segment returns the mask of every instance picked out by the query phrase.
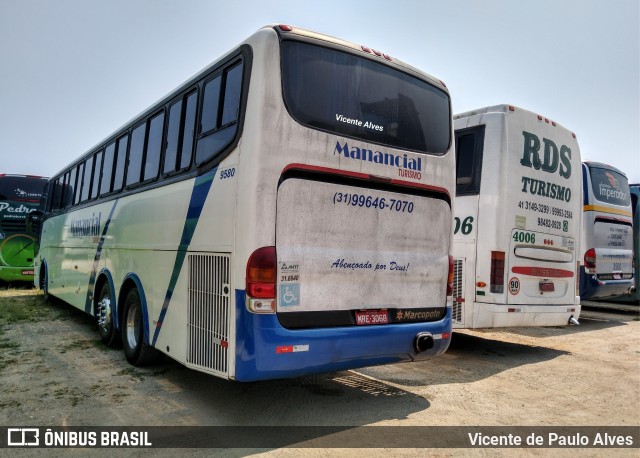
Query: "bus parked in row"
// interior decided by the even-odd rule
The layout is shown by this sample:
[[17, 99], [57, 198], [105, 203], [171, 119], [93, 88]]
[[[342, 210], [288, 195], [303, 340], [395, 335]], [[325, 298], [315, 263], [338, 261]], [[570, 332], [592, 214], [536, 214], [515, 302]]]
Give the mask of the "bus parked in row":
[[443, 82], [377, 50], [281, 24], [261, 29], [234, 50], [91, 149], [51, 179], [43, 225], [36, 283], [47, 292], [96, 317], [102, 341], [112, 346], [121, 342], [127, 359], [134, 365], [149, 363], [159, 351], [193, 369], [240, 381], [278, 378], [431, 357], [444, 352], [450, 343], [452, 262], [451, 251], [455, 165], [450, 97]]
[[541, 326], [562, 325], [577, 321], [581, 309], [578, 296], [577, 265], [581, 220], [581, 196], [580, 151], [574, 134], [554, 121], [526, 110], [509, 105], [498, 105], [455, 115], [454, 120], [457, 165], [454, 240], [454, 289], [453, 328], [482, 328], [516, 326]]
[[640, 184], [630, 184], [629, 186], [631, 197], [631, 202], [633, 218], [633, 275], [634, 280], [633, 285], [629, 293], [619, 297], [615, 298], [615, 302], [628, 302], [638, 304], [640, 304], [640, 226]]
[[8, 174], [0, 174], [0, 281], [8, 282], [32, 282], [34, 277], [34, 254], [36, 246], [36, 242], [33, 232], [38, 229], [28, 230], [26, 217], [38, 208], [47, 179], [39, 176]]
[[580, 295], [582, 300], [609, 299], [621, 296], [629, 293], [634, 283], [633, 276], [633, 218], [630, 192], [627, 177], [623, 172], [611, 166], [595, 162], [586, 162], [582, 164], [583, 188], [583, 219], [580, 264]]

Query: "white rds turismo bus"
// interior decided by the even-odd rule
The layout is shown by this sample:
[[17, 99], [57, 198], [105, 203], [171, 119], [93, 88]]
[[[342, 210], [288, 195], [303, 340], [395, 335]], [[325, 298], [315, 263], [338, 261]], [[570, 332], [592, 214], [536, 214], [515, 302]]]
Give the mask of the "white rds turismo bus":
[[575, 135], [555, 122], [534, 113], [508, 105], [499, 105], [456, 115], [454, 121], [457, 163], [457, 183], [455, 204], [454, 251], [454, 328], [474, 328], [564, 325], [579, 318], [580, 304], [577, 295], [577, 258], [581, 221], [581, 166], [580, 153]]
[[451, 342], [452, 204], [455, 175], [450, 98], [444, 83], [380, 51], [300, 29], [282, 25], [264, 27], [234, 50], [64, 168], [50, 182], [37, 263], [37, 284], [51, 294], [96, 317], [103, 342], [113, 346], [121, 342], [128, 360], [135, 365], [149, 363], [159, 351], [193, 369], [239, 381], [268, 379], [425, 358], [443, 353]]

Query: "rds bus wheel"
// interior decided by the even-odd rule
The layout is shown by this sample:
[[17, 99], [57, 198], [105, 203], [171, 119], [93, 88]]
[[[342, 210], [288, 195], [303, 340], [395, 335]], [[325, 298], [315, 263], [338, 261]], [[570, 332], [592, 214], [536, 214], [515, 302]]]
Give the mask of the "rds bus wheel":
[[155, 349], [144, 343], [144, 325], [140, 297], [137, 289], [133, 288], [127, 294], [124, 304], [124, 313], [122, 331], [122, 339], [124, 352], [127, 359], [133, 366], [141, 366], [149, 364], [156, 360], [159, 353]]
[[107, 282], [105, 282], [102, 286], [95, 305], [95, 313], [100, 337], [104, 344], [111, 347], [117, 347], [120, 342], [120, 336], [116, 331], [115, 327], [114, 312], [113, 308], [114, 304], [112, 298], [111, 291]]

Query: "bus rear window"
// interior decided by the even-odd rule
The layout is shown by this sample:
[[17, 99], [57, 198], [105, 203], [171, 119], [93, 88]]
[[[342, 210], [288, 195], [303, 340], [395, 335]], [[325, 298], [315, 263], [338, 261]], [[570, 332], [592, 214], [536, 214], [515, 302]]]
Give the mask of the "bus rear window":
[[598, 200], [606, 203], [626, 207], [630, 205], [630, 193], [627, 178], [619, 173], [609, 169], [590, 167], [590, 173], [594, 197]]
[[450, 107], [448, 95], [443, 91], [419, 79], [377, 62], [340, 51], [294, 41], [283, 41], [282, 46], [282, 65], [284, 98], [291, 115], [299, 122], [313, 128], [392, 147], [433, 154], [445, 154], [450, 144]]

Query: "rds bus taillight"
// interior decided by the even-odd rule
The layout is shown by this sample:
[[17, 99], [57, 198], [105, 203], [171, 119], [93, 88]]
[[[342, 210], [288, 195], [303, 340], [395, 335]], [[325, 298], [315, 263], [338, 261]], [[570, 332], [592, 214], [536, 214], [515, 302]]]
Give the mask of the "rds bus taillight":
[[492, 251], [491, 254], [490, 286], [490, 292], [495, 293], [504, 293], [504, 280], [505, 258], [505, 253], [498, 251]]
[[251, 255], [247, 263], [246, 274], [246, 282], [247, 306], [249, 310], [255, 313], [275, 313], [275, 298], [277, 271], [276, 250], [274, 246], [258, 248]]
[[453, 296], [453, 292], [454, 272], [454, 260], [453, 256], [449, 255], [448, 257], [449, 263], [449, 268], [447, 284], [447, 296], [449, 297]]
[[584, 262], [585, 272], [589, 274], [595, 273], [596, 269], [596, 253], [594, 248], [588, 249], [584, 256]]

